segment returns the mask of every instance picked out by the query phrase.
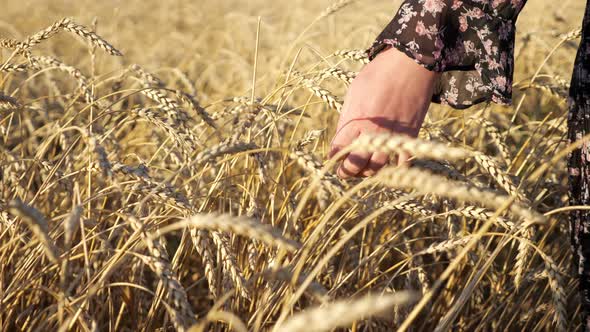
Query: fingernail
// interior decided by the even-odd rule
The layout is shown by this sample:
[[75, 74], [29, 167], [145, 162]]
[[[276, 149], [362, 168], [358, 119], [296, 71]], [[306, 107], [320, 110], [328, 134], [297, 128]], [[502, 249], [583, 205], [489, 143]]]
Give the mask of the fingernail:
[[348, 176], [344, 171], [342, 168], [343, 167], [339, 167], [337, 171], [338, 178], [339, 177], [343, 179], [346, 179]]

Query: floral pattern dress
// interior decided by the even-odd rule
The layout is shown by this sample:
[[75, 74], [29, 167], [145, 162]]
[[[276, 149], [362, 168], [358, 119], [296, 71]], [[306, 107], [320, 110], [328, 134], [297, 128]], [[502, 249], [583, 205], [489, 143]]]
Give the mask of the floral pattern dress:
[[[590, 0], [588, 0], [582, 27], [582, 40], [578, 49], [571, 84], [569, 96], [568, 131], [568, 138], [570, 143], [577, 141], [590, 133]], [[590, 332], [590, 210], [574, 210], [570, 215], [570, 221], [571, 239], [579, 280], [582, 304], [585, 315], [585, 330]], [[585, 143], [581, 148], [573, 151], [569, 156], [568, 164], [570, 195], [570, 205], [590, 205], [590, 145]]]
[[[515, 22], [527, 0], [405, 0], [392, 20], [367, 51], [371, 60], [388, 47], [393, 47], [404, 53], [426, 69], [442, 72], [431, 101], [462, 109], [483, 102], [493, 102], [505, 105], [511, 104], [514, 58]], [[571, 143], [590, 133], [590, 0], [588, 0], [582, 28], [582, 39], [577, 54], [569, 95], [568, 136]], [[578, 271], [585, 330], [590, 332], [590, 210], [576, 210], [570, 213], [570, 227], [575, 266]], [[572, 152], [568, 159], [570, 205], [590, 205], [590, 144], [584, 144], [581, 148]]]

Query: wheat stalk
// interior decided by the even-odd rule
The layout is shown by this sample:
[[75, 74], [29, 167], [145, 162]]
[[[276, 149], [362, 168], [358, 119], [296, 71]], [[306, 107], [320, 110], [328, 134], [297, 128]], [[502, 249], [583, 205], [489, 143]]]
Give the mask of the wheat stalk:
[[511, 221], [501, 217], [494, 217], [494, 214], [488, 211], [484, 208], [479, 207], [475, 206], [468, 206], [464, 207], [460, 207], [448, 212], [458, 215], [476, 219], [477, 220], [485, 221], [493, 217], [496, 223], [501, 226], [508, 230], [514, 230], [517, 226]]
[[141, 235], [141, 238], [147, 247], [151, 257], [146, 259], [147, 264], [158, 277], [166, 288], [167, 292], [172, 300], [173, 306], [169, 312], [178, 331], [184, 331], [197, 322], [195, 316], [188, 301], [186, 292], [177, 278], [174, 274], [170, 265], [169, 258], [165, 248], [161, 245], [159, 241], [150, 235], [145, 228], [146, 227], [140, 219], [129, 214], [127, 217], [132, 228]]
[[337, 51], [333, 54], [330, 56], [336, 57], [340, 57], [358, 62], [365, 64], [369, 63], [369, 61], [367, 53], [365, 50], [341, 50]]
[[74, 67], [69, 66], [58, 60], [54, 58], [45, 56], [31, 56], [29, 59], [33, 67], [38, 69], [47, 68], [56, 68], [67, 73], [71, 76], [77, 81], [81, 91], [83, 92], [86, 102], [93, 105], [94, 99], [91, 90], [89, 86], [88, 79], [84, 76], [80, 70]]
[[[396, 188], [405, 189], [413, 189], [420, 193], [426, 194], [433, 193], [445, 197], [454, 198], [465, 201], [477, 202], [492, 208], [498, 208], [511, 198], [483, 190], [477, 188], [459, 183], [449, 181], [442, 177], [423, 171], [415, 169], [403, 167], [396, 168], [390, 167], [381, 171], [378, 178], [385, 184]], [[526, 220], [534, 222], [542, 222], [546, 219], [538, 213], [531, 210], [527, 207], [516, 204], [512, 204], [509, 209], [517, 215], [522, 217]]]
[[256, 145], [252, 143], [234, 142], [225, 141], [206, 149], [201, 151], [197, 155], [192, 161], [194, 164], [205, 163], [210, 161], [222, 155], [236, 153], [249, 150], [256, 148]]
[[342, 101], [338, 99], [329, 91], [325, 89], [318, 85], [314, 80], [309, 79], [305, 79], [302, 81], [302, 85], [307, 88], [315, 95], [320, 98], [329, 105], [329, 107], [335, 110], [340, 113], [343, 105]]
[[324, 307], [309, 309], [292, 317], [279, 326], [275, 326], [273, 331], [295, 332], [302, 331], [310, 332], [329, 331], [339, 327], [346, 327], [358, 320], [365, 319], [369, 317], [383, 313], [395, 306], [405, 305], [411, 303], [415, 298], [414, 294], [410, 292], [405, 291], [396, 293], [389, 295], [367, 295], [361, 298], [352, 301], [346, 300], [342, 300], [330, 303]]
[[111, 167], [112, 172], [124, 174], [138, 181], [132, 188], [133, 191], [146, 193], [148, 195], [154, 194], [164, 201], [170, 201], [182, 208], [189, 209], [191, 208], [188, 198], [177, 190], [170, 184], [163, 182], [159, 182], [150, 177], [147, 173], [147, 168], [141, 167], [133, 168], [118, 162], [114, 162]]
[[207, 279], [210, 293], [215, 298], [219, 296], [219, 292], [217, 284], [217, 276], [215, 266], [215, 257], [211, 250], [212, 245], [211, 244], [206, 231], [194, 228], [190, 231], [191, 235], [191, 239], [195, 248], [199, 254], [202, 259], [204, 267], [204, 272]]
[[83, 211], [83, 206], [77, 205], [72, 210], [68, 216], [64, 221], [63, 228], [64, 226], [64, 244], [65, 248], [71, 248], [72, 240], [77, 229], [79, 227], [81, 215]]
[[0, 112], [17, 110], [22, 108], [22, 106], [17, 99], [0, 93]]
[[482, 125], [487, 134], [491, 137], [493, 141], [501, 155], [503, 160], [506, 164], [510, 164], [511, 158], [509, 150], [507, 146], [504, 141], [504, 140], [497, 127], [490, 121], [480, 117], [472, 117], [470, 120], [478, 123]]
[[492, 158], [482, 153], [475, 153], [474, 158], [478, 165], [485, 171], [511, 196], [516, 196], [520, 200], [524, 202], [528, 202], [527, 198], [523, 194], [518, 191], [517, 187], [509, 177], [505, 173], [495, 162]]
[[472, 153], [463, 149], [450, 147], [440, 143], [432, 142], [401, 135], [383, 134], [377, 135], [363, 135], [358, 138], [351, 144], [342, 151], [347, 152], [359, 150], [386, 153], [407, 153], [418, 158], [428, 158], [438, 160], [463, 160], [471, 156]]
[[105, 40], [85, 27], [74, 22], [69, 18], [63, 18], [47, 28], [27, 38], [22, 44], [18, 46], [24, 50], [27, 50], [45, 40], [50, 38], [61, 30], [66, 30], [85, 39], [90, 45], [100, 48], [111, 55], [117, 56], [121, 56], [122, 53]]
[[271, 246], [281, 248], [290, 251], [294, 251], [301, 246], [295, 241], [285, 238], [280, 232], [273, 228], [255, 221], [248, 218], [225, 215], [207, 214], [197, 214], [174, 224], [164, 227], [160, 230], [161, 234], [171, 231], [188, 227], [229, 232], [249, 238], [256, 239]]
[[327, 78], [332, 77], [336, 78], [347, 84], [351, 84], [354, 79], [356, 78], [357, 74], [358, 73], [346, 71], [336, 67], [332, 67], [334, 68], [329, 68], [323, 71], [319, 74], [319, 79], [323, 79]]
[[58, 249], [55, 245], [53, 240], [50, 238], [49, 233], [48, 224], [45, 218], [39, 211], [32, 207], [23, 203], [19, 200], [14, 200], [8, 203], [8, 211], [12, 214], [21, 218], [27, 225], [33, 234], [37, 237], [43, 248], [48, 259], [53, 263], [59, 265], [60, 261], [60, 254]]

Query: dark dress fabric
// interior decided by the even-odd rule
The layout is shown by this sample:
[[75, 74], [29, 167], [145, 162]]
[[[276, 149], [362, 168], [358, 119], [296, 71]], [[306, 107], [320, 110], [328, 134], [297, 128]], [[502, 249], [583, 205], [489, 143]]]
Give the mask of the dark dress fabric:
[[[370, 60], [389, 47], [393, 47], [406, 54], [426, 69], [442, 72], [431, 101], [462, 109], [483, 102], [493, 102], [505, 105], [511, 104], [514, 57], [515, 22], [527, 0], [405, 0], [394, 17], [367, 51]], [[568, 136], [570, 143], [590, 134], [590, 0], [588, 0], [582, 27], [582, 38], [577, 54], [569, 95]], [[583, 312], [583, 329], [590, 332], [590, 210], [574, 210], [570, 215], [571, 244], [573, 249], [574, 263], [578, 273]], [[568, 162], [570, 205], [590, 205], [590, 143], [586, 143], [569, 155]]]
[[[585, 16], [583, 20], [581, 41], [576, 57], [569, 95], [568, 136], [570, 143], [578, 141], [583, 137], [590, 134], [590, 0], [586, 4]], [[570, 215], [570, 222], [571, 240], [576, 268], [579, 278], [581, 300], [584, 311], [584, 323], [585, 331], [590, 331], [590, 210], [574, 210]], [[590, 143], [584, 143], [580, 148], [573, 151], [569, 156], [568, 164], [569, 182], [569, 202], [571, 206], [580, 205], [590, 205]]]
[[456, 108], [465, 108], [484, 101], [491, 101], [505, 105], [511, 103], [515, 22], [526, 0], [405, 0], [396, 14], [368, 51], [370, 60], [390, 45], [408, 55], [421, 65], [430, 70], [443, 72], [437, 85], [432, 101], [449, 105]]

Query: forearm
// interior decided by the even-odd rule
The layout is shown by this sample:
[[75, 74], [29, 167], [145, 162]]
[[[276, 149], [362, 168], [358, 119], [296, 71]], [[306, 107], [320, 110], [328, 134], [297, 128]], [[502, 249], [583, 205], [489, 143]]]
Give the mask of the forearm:
[[433, 101], [448, 104], [457, 108], [465, 108], [477, 103], [488, 100], [503, 104], [511, 103], [515, 22], [525, 2], [516, 0], [498, 0], [487, 6], [475, 1], [439, 0], [408, 0], [403, 2], [397, 13], [368, 50], [369, 59], [374, 59], [377, 55], [388, 47], [395, 47], [426, 69], [444, 73], [433, 95]]

